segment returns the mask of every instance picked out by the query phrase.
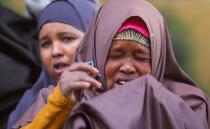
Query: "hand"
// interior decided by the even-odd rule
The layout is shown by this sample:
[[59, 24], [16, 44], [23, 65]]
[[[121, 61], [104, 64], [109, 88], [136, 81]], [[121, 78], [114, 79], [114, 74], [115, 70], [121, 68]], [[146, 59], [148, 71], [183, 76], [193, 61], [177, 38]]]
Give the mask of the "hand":
[[63, 72], [61, 76], [59, 81], [60, 85], [61, 91], [64, 95], [70, 99], [72, 98], [72, 94], [74, 91], [86, 89], [95, 90], [96, 88], [100, 88], [102, 87], [101, 83], [96, 80], [95, 78], [97, 75], [99, 71], [96, 68], [85, 63], [74, 63], [67, 69]]

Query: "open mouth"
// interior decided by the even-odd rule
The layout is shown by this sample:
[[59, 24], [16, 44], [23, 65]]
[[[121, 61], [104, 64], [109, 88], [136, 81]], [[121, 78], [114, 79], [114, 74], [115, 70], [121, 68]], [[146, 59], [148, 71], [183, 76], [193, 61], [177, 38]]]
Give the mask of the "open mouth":
[[137, 77], [122, 77], [118, 78], [115, 82], [115, 83], [114, 87], [118, 87], [122, 86], [126, 84], [130, 81], [135, 79]]
[[120, 87], [121, 86], [127, 83], [129, 81], [121, 80], [117, 80], [116, 84], [117, 83]]
[[59, 74], [59, 75], [63, 73], [63, 72], [69, 65], [69, 64], [62, 62], [58, 63], [57, 63], [53, 65], [53, 66], [55, 73]]
[[117, 80], [113, 88], [120, 87], [126, 84], [129, 80]]
[[64, 63], [58, 63], [54, 65], [54, 68], [58, 70], [62, 69], [68, 66], [68, 64]]

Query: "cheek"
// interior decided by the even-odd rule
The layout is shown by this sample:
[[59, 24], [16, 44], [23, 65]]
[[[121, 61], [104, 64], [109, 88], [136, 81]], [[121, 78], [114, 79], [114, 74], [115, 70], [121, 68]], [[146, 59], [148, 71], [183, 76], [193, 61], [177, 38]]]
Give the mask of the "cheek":
[[114, 71], [110, 69], [113, 69], [112, 65], [109, 64], [109, 62], [106, 63], [105, 71], [105, 75], [107, 80], [111, 79], [110, 78], [110, 75], [114, 75], [112, 74], [113, 72]]
[[114, 85], [115, 80], [115, 76], [117, 73], [119, 65], [119, 63], [116, 63], [112, 61], [107, 61], [106, 64], [105, 69], [105, 73], [106, 81], [108, 88], [112, 87], [113, 83]]
[[79, 42], [76, 42], [72, 43], [67, 46], [66, 47], [66, 52], [69, 60], [72, 64], [73, 55], [74, 56], [76, 51], [79, 44]]
[[49, 74], [50, 72], [51, 74], [50, 70], [51, 66], [51, 59], [50, 52], [45, 50], [40, 50], [40, 55], [42, 63]]
[[138, 64], [137, 66], [138, 72], [142, 75], [151, 74], [151, 63], [144, 63], [142, 64]]

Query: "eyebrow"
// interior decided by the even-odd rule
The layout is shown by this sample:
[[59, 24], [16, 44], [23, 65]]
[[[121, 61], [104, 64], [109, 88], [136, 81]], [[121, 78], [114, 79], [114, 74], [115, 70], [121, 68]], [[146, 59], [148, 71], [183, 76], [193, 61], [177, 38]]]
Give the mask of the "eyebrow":
[[114, 51], [121, 52], [123, 51], [123, 48], [119, 47], [112, 47], [111, 46], [110, 51]]
[[45, 35], [39, 38], [39, 42], [43, 42], [41, 41], [49, 39], [48, 36]]
[[145, 49], [139, 48], [135, 48], [135, 51], [141, 53], [146, 54], [150, 54], [150, 51], [148, 51]]
[[72, 36], [72, 32], [59, 32], [58, 35], [62, 35], [71, 34]]

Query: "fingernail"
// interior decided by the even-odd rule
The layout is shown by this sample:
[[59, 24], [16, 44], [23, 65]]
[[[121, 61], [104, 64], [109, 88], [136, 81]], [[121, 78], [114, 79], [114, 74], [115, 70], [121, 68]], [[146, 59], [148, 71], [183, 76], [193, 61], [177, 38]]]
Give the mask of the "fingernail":
[[102, 84], [100, 83], [99, 83], [96, 85], [98, 86], [96, 87], [101, 89], [102, 88]]
[[94, 68], [94, 70], [97, 74], [99, 72], [98, 69]]

